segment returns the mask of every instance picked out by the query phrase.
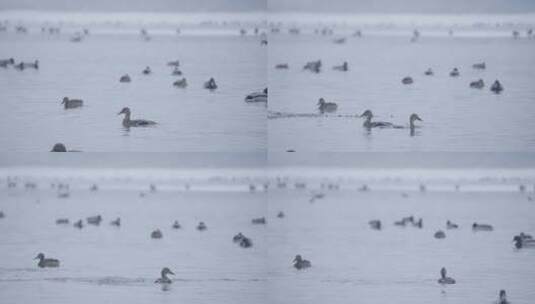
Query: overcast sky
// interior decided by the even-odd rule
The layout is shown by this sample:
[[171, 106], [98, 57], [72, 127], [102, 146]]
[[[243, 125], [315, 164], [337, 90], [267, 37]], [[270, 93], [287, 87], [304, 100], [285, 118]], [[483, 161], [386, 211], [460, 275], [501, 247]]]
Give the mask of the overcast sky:
[[0, 0], [0, 9], [37, 10], [99, 11], [174, 12], [201, 12], [228, 11], [232, 12], [239, 11], [261, 11], [266, 9], [266, 5], [272, 11], [316, 12], [347, 13], [484, 13], [518, 13], [535, 12], [535, 0]]

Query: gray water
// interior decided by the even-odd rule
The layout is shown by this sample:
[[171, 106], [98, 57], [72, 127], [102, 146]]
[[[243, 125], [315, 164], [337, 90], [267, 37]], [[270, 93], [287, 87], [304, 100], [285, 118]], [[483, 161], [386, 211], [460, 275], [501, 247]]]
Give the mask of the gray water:
[[[206, 30], [180, 36], [168, 33], [152, 35], [151, 41], [145, 41], [138, 34], [138, 29], [123, 30], [111, 28], [98, 30], [88, 36], [80, 44], [68, 41], [73, 31], [64, 30], [61, 35], [40, 34], [39, 28], [33, 28], [28, 35], [15, 34], [11, 31], [0, 33], [0, 59], [14, 57], [16, 61], [32, 62], [37, 58], [41, 64], [39, 70], [27, 69], [20, 71], [13, 68], [0, 68], [0, 111], [4, 114], [0, 122], [0, 146], [3, 151], [49, 151], [55, 142], [63, 142], [69, 149], [85, 151], [130, 152], [147, 151], [171, 152], [194, 151], [264, 151], [267, 142], [265, 104], [245, 104], [244, 99], [246, 94], [263, 90], [267, 86], [266, 67], [266, 48], [261, 45], [257, 36], [238, 37], [237, 30]], [[131, 107], [132, 119], [142, 118], [159, 122], [156, 127], [124, 129], [117, 113], [125, 106]], [[172, 84], [180, 76], [171, 76], [172, 68], [165, 63], [176, 59], [180, 60], [180, 68], [189, 83], [186, 89], [175, 88]], [[60, 103], [64, 96], [83, 99], [83, 108], [64, 110]], [[212, 92], [204, 89], [202, 84], [213, 76], [219, 88]], [[132, 83], [120, 83], [118, 78], [127, 73], [132, 77]], [[142, 71], [148, 65], [152, 70], [152, 75], [143, 75]]]
[[[535, 39], [514, 39], [500, 31], [476, 32], [469, 35], [462, 31], [449, 38], [445, 29], [428, 35], [424, 28], [418, 43], [409, 42], [411, 31], [372, 31], [371, 35], [364, 31], [362, 38], [350, 37], [348, 31], [330, 36], [313, 35], [309, 31], [301, 35], [270, 35], [268, 76], [270, 89], [268, 130], [270, 151], [281, 152], [291, 149], [300, 151], [535, 151], [535, 123], [533, 119], [535, 91], [533, 85], [535, 57]], [[387, 121], [407, 126], [410, 113], [417, 113], [423, 120], [413, 137], [408, 129], [375, 129], [370, 132], [362, 127], [363, 119], [354, 117], [371, 108], [377, 121]], [[316, 105], [320, 97], [338, 104], [338, 111], [333, 115], [319, 116]], [[301, 69], [306, 62], [322, 59], [323, 69], [318, 75]], [[497, 78], [506, 89], [500, 94], [494, 94], [488, 89]], [[486, 87], [481, 90], [469, 88], [469, 83], [480, 78], [484, 80]], [[344, 61], [349, 62], [349, 72], [332, 71], [332, 66], [339, 65]], [[472, 64], [485, 61], [487, 70], [473, 70]], [[459, 68], [461, 77], [449, 78], [449, 73], [455, 67]], [[413, 85], [402, 85], [401, 78], [411, 76], [414, 80]], [[277, 70], [273, 67], [279, 63], [289, 63], [289, 70]], [[348, 37], [346, 44], [334, 44], [332, 40], [339, 37]], [[435, 71], [435, 76], [424, 76], [424, 71], [430, 67]]]

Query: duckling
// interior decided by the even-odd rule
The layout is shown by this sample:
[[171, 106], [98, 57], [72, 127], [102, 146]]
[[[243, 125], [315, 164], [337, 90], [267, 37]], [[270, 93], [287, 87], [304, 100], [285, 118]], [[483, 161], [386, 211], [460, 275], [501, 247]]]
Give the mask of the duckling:
[[447, 236], [446, 235], [442, 230], [437, 230], [439, 231], [435, 232], [434, 237], [437, 239], [443, 239]]
[[118, 227], [122, 226], [121, 225], [121, 220], [119, 217], [114, 220], [110, 222], [110, 225]]
[[101, 215], [97, 215], [95, 216], [87, 217], [86, 219], [88, 224], [94, 225], [98, 226], [102, 220], [102, 219]]
[[343, 72], [348, 71], [348, 64], [345, 60], [342, 65], [338, 66], [333, 66], [333, 70], [343, 71], [345, 71]]
[[130, 119], [131, 113], [130, 109], [128, 107], [124, 107], [118, 114], [119, 115], [124, 114], [125, 116], [122, 122], [123, 126], [128, 128], [129, 127], [142, 127], [149, 126], [157, 124], [156, 122], [150, 120], [146, 120], [142, 119], [132, 120]]
[[448, 220], [446, 224], [446, 228], [449, 229], [457, 229], [458, 227], [458, 225]]
[[471, 66], [475, 69], [485, 69], [486, 67], [486, 66], [485, 62], [480, 62], [482, 63], [476, 63]]
[[126, 75], [121, 76], [119, 81], [122, 83], [127, 83], [131, 82], [131, 79], [129, 75], [128, 74], [124, 74]]
[[218, 88], [218, 87], [214, 79], [215, 78], [210, 78], [206, 83], [205, 81], [204, 88], [210, 90], [214, 90]]
[[491, 87], [490, 90], [495, 93], [498, 94], [502, 91], [504, 90], [504, 89], [501, 83], [497, 80], [495, 80], [495, 81]]
[[406, 76], [408, 77], [404, 77], [402, 80], [402, 84], [409, 85], [407, 84], [412, 84], [413, 82], [413, 81], [412, 77]]
[[480, 80], [470, 82], [470, 88], [482, 89], [484, 86], [484, 81], [482, 79], [478, 79]]
[[181, 226], [177, 220], [176, 219], [172, 226], [173, 229], [180, 229], [181, 227]]
[[446, 276], [447, 272], [445, 267], [442, 267], [441, 272], [441, 277], [438, 281], [438, 283], [443, 284], [454, 284], [456, 283], [454, 279]]
[[202, 231], [206, 230], [207, 228], [207, 227], [204, 222], [199, 222], [198, 227], [197, 225], [197, 230]]
[[372, 229], [377, 230], [381, 230], [381, 221], [379, 220], [373, 220], [369, 221], [369, 224]]
[[472, 229], [474, 232], [481, 231], [493, 231], [493, 227], [492, 226], [487, 224], [483, 224], [473, 223], [472, 228]]
[[157, 229], [153, 231], [152, 231], [150, 236], [151, 236], [152, 239], [161, 239], [163, 237], [163, 233], [158, 229]]
[[259, 218], [255, 218], [251, 220], [252, 224], [266, 224], [266, 220], [265, 217], [261, 217]]
[[164, 267], [161, 272], [161, 277], [156, 280], [155, 283], [162, 284], [171, 284], [172, 282], [172, 280], [167, 276], [168, 274], [172, 275], [176, 275], [169, 269], [170, 268]]
[[293, 261], [293, 266], [297, 269], [299, 270], [311, 267], [311, 262], [307, 260], [303, 259], [302, 258], [300, 254], [296, 255]]
[[433, 76], [434, 74], [433, 70], [430, 68], [428, 68], [424, 73], [424, 75], [429, 76]]
[[336, 112], [338, 107], [336, 103], [328, 102], [324, 102], [326, 101], [322, 98], [320, 98], [317, 104], [319, 112], [322, 114], [326, 112], [329, 113]]
[[82, 107], [83, 105], [83, 100], [79, 99], [69, 99], [68, 97], [64, 97], [62, 103], [60, 103], [64, 105], [64, 109], [68, 109]]
[[145, 75], [147, 75], [151, 74], [151, 70], [149, 66], [148, 66], [141, 72]]
[[39, 253], [34, 259], [38, 259], [39, 260], [38, 265], [38, 267], [43, 268], [48, 267], [55, 268], [60, 266], [60, 264], [59, 260], [50, 258], [45, 258], [45, 256], [43, 253]]
[[186, 78], [181, 78], [183, 79], [176, 80], [173, 84], [173, 86], [180, 88], [186, 88], [188, 84], [187, 85], [187, 81]]
[[459, 68], [454, 68], [450, 73], [449, 75], [452, 77], [458, 77], [460, 74], [459, 70], [457, 69]]

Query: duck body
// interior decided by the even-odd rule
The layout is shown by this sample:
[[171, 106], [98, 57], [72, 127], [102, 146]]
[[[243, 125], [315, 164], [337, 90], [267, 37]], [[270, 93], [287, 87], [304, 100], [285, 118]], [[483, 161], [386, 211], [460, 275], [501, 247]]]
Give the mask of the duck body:
[[435, 75], [434, 74], [434, 73], [432, 69], [430, 68], [428, 68], [424, 73], [424, 75], [429, 76]]
[[156, 230], [154, 230], [151, 234], [151, 238], [154, 239], [161, 239], [163, 237], [163, 233], [158, 229]]
[[437, 239], [442, 239], [446, 238], [446, 234], [441, 230], [440, 230], [436, 232], [435, 231], [434, 237]]
[[259, 217], [261, 218], [256, 218], [251, 220], [252, 224], [266, 224], [266, 220], [265, 217]]
[[64, 97], [62, 103], [64, 105], [64, 109], [69, 109], [81, 107], [83, 106], [83, 100], [79, 99], [69, 99], [68, 97]]
[[369, 224], [372, 229], [377, 230], [381, 230], [381, 221], [379, 220], [373, 220], [369, 221]]
[[446, 228], [449, 229], [457, 229], [458, 227], [458, 225], [448, 220], [446, 224]]
[[345, 71], [343, 72], [348, 71], [348, 64], [349, 63], [345, 62], [341, 65], [339, 66], [335, 66], [334, 65], [333, 70], [343, 71]]
[[277, 69], [289, 69], [289, 65], [285, 63], [281, 64], [278, 64], [274, 67]]
[[479, 231], [493, 231], [493, 227], [492, 226], [487, 224], [483, 224], [473, 223], [472, 228], [472, 230], [476, 232]]
[[324, 102], [326, 101], [322, 98], [320, 98], [317, 104], [319, 112], [322, 114], [325, 113], [332, 113], [337, 111], [338, 104], [331, 102]]
[[179, 60], [173, 60], [175, 61], [170, 61], [166, 64], [169, 66], [179, 67], [180, 63], [179, 65]]
[[206, 230], [207, 228], [207, 227], [204, 222], [200, 222], [197, 227], [197, 230], [202, 231]]
[[86, 219], [88, 224], [95, 225], [100, 225], [100, 223], [102, 220], [102, 219], [101, 215], [95, 215], [97, 216], [93, 216], [89, 217]]
[[293, 266], [297, 269], [299, 270], [309, 268], [311, 267], [311, 262], [307, 260], [303, 259], [302, 259], [301, 255], [296, 255], [296, 256], [293, 261]]
[[413, 82], [413, 81], [412, 77], [406, 76], [408, 77], [404, 77], [402, 80], [402, 84], [409, 85], [407, 84], [412, 84]]
[[252, 243], [251, 239], [248, 238], [244, 236], [240, 241], [239, 244], [240, 247], [244, 248], [248, 248], [252, 247]]
[[141, 72], [145, 75], [147, 75], [151, 74], [151, 70], [149, 66], [148, 66]]
[[134, 120], [131, 119], [131, 112], [129, 108], [125, 107], [117, 114], [119, 115], [124, 114], [125, 116], [122, 123], [124, 127], [140, 127], [151, 126], [157, 124], [156, 122], [149, 120], [140, 119]]
[[173, 86], [180, 88], [186, 88], [187, 86], [187, 82], [186, 78], [183, 78], [178, 80], [173, 83]]
[[121, 219], [119, 218], [116, 219], [110, 222], [110, 225], [118, 227], [122, 226], [121, 225]]
[[182, 74], [182, 72], [177, 68], [179, 67], [175, 67], [172, 73], [172, 75], [179, 76], [183, 75]]
[[254, 92], [250, 94], [248, 94], [245, 98], [245, 102], [266, 102], [268, 101], [268, 97], [267, 88], [266, 88], [261, 92]]
[[471, 66], [475, 69], [486, 69], [486, 65], [485, 62], [480, 62], [482, 63], [476, 63]]
[[38, 267], [43, 268], [49, 267], [52, 268], [56, 268], [60, 266], [60, 264], [59, 260], [50, 258], [45, 258], [44, 254], [42, 253], [40, 253], [34, 258], [39, 260], [38, 265]]
[[119, 81], [122, 83], [127, 83], [131, 82], [131, 79], [129, 75], [128, 74], [124, 74], [126, 75], [121, 76]]
[[173, 229], [180, 229], [181, 227], [181, 226], [178, 221], [175, 221], [172, 226]]
[[470, 86], [471, 88], [482, 89], [484, 86], [484, 81], [481, 79], [480, 79], [476, 81], [470, 82]]
[[320, 72], [321, 68], [322, 65], [321, 60], [319, 60], [315, 61], [307, 62], [303, 68], [305, 70], [310, 70], [311, 72], [318, 73]]
[[239, 233], [233, 237], [233, 242], [237, 243], [241, 241], [245, 236], [240, 232], [241, 233]]
[[535, 240], [528, 238], [523, 238], [519, 235], [517, 236], [515, 236], [513, 240], [515, 242], [515, 246], [517, 249], [526, 248], [535, 248]]
[[449, 76], [450, 74], [450, 77], [458, 77], [460, 74], [459, 70], [456, 68], [455, 68], [450, 72]]
[[284, 218], [285, 216], [284, 212], [280, 211], [279, 212], [277, 215], [278, 218]]

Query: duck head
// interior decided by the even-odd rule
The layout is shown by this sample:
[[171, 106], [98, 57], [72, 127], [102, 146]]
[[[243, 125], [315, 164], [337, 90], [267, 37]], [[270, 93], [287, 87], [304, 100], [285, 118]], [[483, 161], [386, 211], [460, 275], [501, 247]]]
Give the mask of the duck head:
[[68, 97], [64, 97], [61, 103], [62, 104], [64, 104], [68, 103], [69, 99]]
[[418, 120], [419, 121], [424, 121], [415, 113], [414, 113], [410, 115], [410, 120], [411, 124], [415, 122], [414, 121]]
[[126, 114], [126, 115], [130, 115], [130, 109], [128, 107], [124, 107], [117, 115]]
[[367, 119], [371, 119], [373, 116], [372, 112], [370, 111], [372, 110], [367, 110], [363, 112], [360, 116], [361, 117], [366, 117]]
[[295, 263], [299, 263], [303, 260], [302, 259], [301, 255], [297, 254], [299, 255], [296, 255], [293, 261]]
[[169, 268], [165, 267], [164, 267], [161, 272], [162, 277], [164, 277], [168, 274], [175, 275]]
[[320, 98], [318, 101], [317, 105], [320, 106], [321, 106], [326, 103], [325, 102], [324, 98]]
[[505, 290], [500, 290], [499, 294], [499, 298], [501, 299], [505, 299], [506, 298], [506, 294]]
[[442, 267], [441, 272], [441, 277], [444, 278], [446, 277], [447, 272], [445, 268], [446, 267]]
[[34, 260], [37, 259], [41, 260], [45, 258], [44, 254], [43, 253], [39, 253], [34, 259]]

